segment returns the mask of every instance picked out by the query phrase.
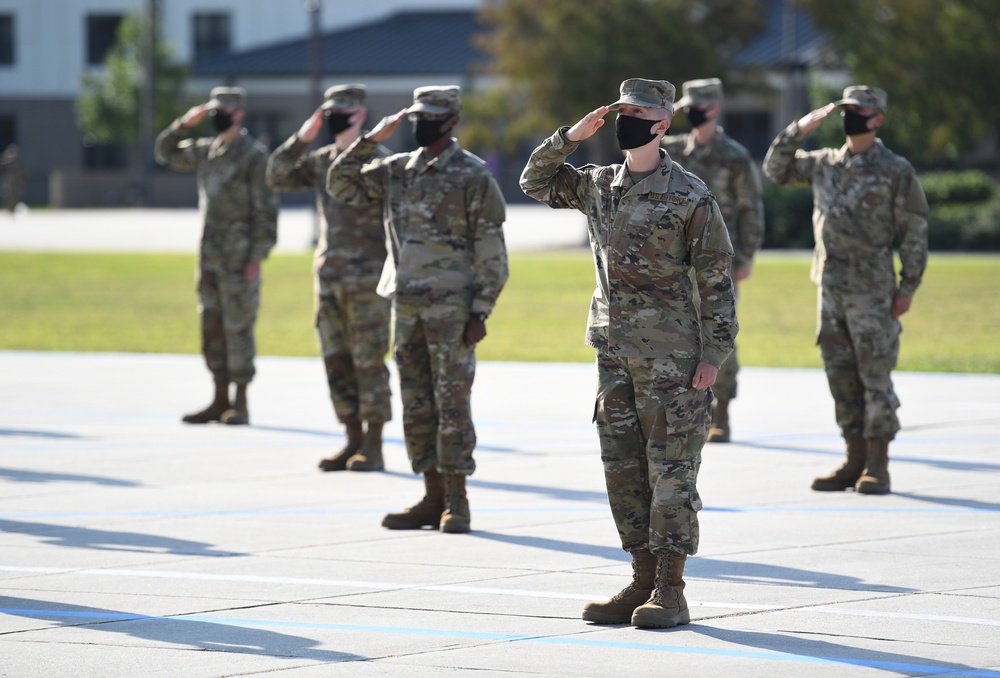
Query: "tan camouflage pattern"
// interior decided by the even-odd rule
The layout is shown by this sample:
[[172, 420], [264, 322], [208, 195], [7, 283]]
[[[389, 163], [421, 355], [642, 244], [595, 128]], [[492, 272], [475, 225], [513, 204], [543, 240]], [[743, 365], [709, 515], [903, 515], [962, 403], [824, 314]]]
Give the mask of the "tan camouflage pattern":
[[397, 301], [395, 305], [394, 356], [400, 379], [405, 443], [413, 472], [419, 474], [433, 469], [445, 474], [471, 475], [476, 468], [473, 452], [477, 441], [471, 410], [471, 394], [476, 368], [475, 350], [465, 346], [463, 339], [464, 329], [469, 316], [467, 308], [443, 304], [408, 304]]
[[[913, 296], [922, 280], [928, 257], [927, 223], [928, 205], [911, 163], [888, 150], [878, 138], [867, 151], [853, 156], [846, 146], [809, 151], [801, 150], [803, 136], [794, 122], [773, 141], [764, 162], [764, 174], [779, 184], [812, 184], [814, 201], [813, 221], [815, 244], [811, 279], [820, 286], [818, 339], [836, 408], [837, 419], [846, 434], [858, 434], [860, 425], [866, 437], [890, 440], [900, 428], [895, 412], [899, 404], [889, 377], [896, 364], [900, 326], [889, 314], [895, 293]], [[898, 239], [901, 265], [898, 284], [893, 259], [893, 242]]]
[[[391, 303], [377, 294], [376, 290], [386, 258], [386, 240], [380, 201], [363, 206], [353, 206], [337, 201], [325, 191], [326, 173], [340, 151], [335, 143], [309, 153], [305, 152], [308, 146], [294, 135], [272, 153], [267, 166], [267, 182], [278, 190], [316, 189], [316, 204], [324, 222], [315, 256], [316, 330], [335, 413], [341, 422], [356, 418], [382, 423], [391, 419], [389, 373], [384, 360], [388, 352]], [[376, 154], [382, 158], [389, 154], [380, 148]]]
[[632, 105], [647, 108], [661, 109], [667, 111], [669, 116], [673, 116], [674, 108], [675, 86], [666, 80], [652, 80], [637, 78], [631, 78], [623, 81], [620, 86], [620, 98], [607, 106], [612, 110], [616, 110], [620, 105]]
[[764, 220], [761, 181], [758, 168], [747, 149], [726, 134], [722, 127], [718, 127], [714, 136], [708, 143], [701, 145], [695, 143], [694, 134], [690, 133], [664, 137], [661, 145], [675, 161], [702, 180], [712, 192], [727, 227], [734, 251], [733, 264], [734, 269], [750, 265], [755, 254], [762, 244], [764, 235]]
[[913, 296], [922, 279], [927, 260], [927, 200], [910, 162], [888, 150], [878, 138], [874, 146], [854, 157], [846, 146], [809, 151], [801, 150], [803, 138], [796, 123], [792, 123], [772, 142], [763, 165], [765, 175], [775, 183], [791, 185], [812, 184], [814, 200], [813, 225], [816, 245], [811, 276], [813, 281], [829, 290], [844, 293], [890, 296], [898, 289], [893, 260], [893, 240], [898, 237], [901, 266], [898, 288], [902, 294]]
[[361, 84], [347, 84], [343, 85], [334, 85], [327, 89], [324, 94], [324, 102], [320, 107], [325, 110], [346, 110], [358, 107], [363, 107], [367, 105], [367, 89], [365, 85]]
[[891, 317], [891, 297], [831, 293], [820, 287], [819, 294], [820, 318], [818, 340], [830, 390], [834, 400], [836, 420], [844, 435], [860, 435], [869, 439], [892, 440], [901, 427], [896, 412], [900, 404], [891, 379], [891, 372], [897, 364], [901, 323]]
[[674, 105], [678, 109], [693, 105], [698, 106], [704, 105], [721, 104], [724, 98], [723, 83], [719, 78], [689, 80], [682, 84], [682, 98], [676, 101]]
[[255, 349], [254, 329], [260, 298], [260, 278], [250, 281], [244, 280], [242, 273], [230, 273], [210, 269], [200, 271], [197, 282], [202, 340], [202, 350], [208, 368], [216, 381], [234, 382], [238, 384], [248, 384], [255, 375], [254, 359]]
[[431, 305], [440, 303], [469, 308], [471, 313], [490, 314], [508, 277], [507, 256], [502, 227], [505, 216], [505, 204], [500, 189], [484, 161], [463, 149], [455, 139], [438, 157], [428, 159], [425, 148], [384, 158], [375, 158], [376, 145], [362, 137], [332, 163], [328, 176], [327, 190], [337, 199], [356, 206], [385, 201], [385, 216], [389, 231], [393, 267], [389, 279], [384, 281], [382, 292], [400, 302]]
[[461, 88], [457, 86], [426, 86], [415, 88], [413, 96], [413, 104], [407, 109], [407, 113], [422, 113], [430, 115], [440, 115], [450, 113], [459, 113], [461, 109]]
[[[199, 290], [203, 332], [203, 347], [208, 365], [217, 379], [246, 383], [253, 377], [254, 340], [253, 333], [259, 299], [260, 280], [244, 281], [243, 270], [248, 262], [265, 260], [276, 241], [278, 198], [266, 181], [265, 174], [268, 154], [265, 147], [249, 136], [245, 130], [227, 147], [216, 137], [191, 139], [179, 118], [157, 137], [155, 150], [158, 161], [174, 170], [196, 172], [203, 228], [199, 248]], [[204, 315], [222, 313], [224, 335], [206, 334], [219, 331], [220, 323]], [[211, 274], [220, 284], [204, 284], [206, 274]], [[218, 372], [220, 363], [229, 366], [227, 373]]]
[[389, 348], [391, 302], [378, 295], [374, 288], [362, 289], [352, 287], [322, 276], [316, 279], [317, 292], [316, 331], [324, 361], [331, 400], [339, 422], [357, 419], [369, 422], [385, 422], [391, 420], [391, 392], [389, 382], [390, 375], [385, 361]]
[[[744, 147], [726, 134], [722, 127], [717, 127], [715, 134], [707, 144], [696, 144], [693, 133], [664, 137], [661, 144], [673, 159], [705, 182], [713, 193], [728, 230], [734, 251], [732, 269], [750, 266], [757, 251], [762, 244], [764, 233], [764, 220], [761, 182], [757, 165]], [[721, 368], [713, 388], [718, 398], [730, 400], [736, 397], [739, 366], [736, 344], [733, 351]], [[705, 95], [706, 88], [691, 88]], [[692, 82], [713, 84], [712, 80]]]
[[712, 390], [696, 391], [689, 387], [699, 360], [674, 360], [666, 358], [614, 358], [598, 351], [598, 390], [595, 412], [610, 506], [624, 550], [631, 552], [647, 546], [654, 553], [662, 554], [671, 551], [694, 555], [699, 545], [699, 526], [697, 513], [703, 506], [696, 486], [702, 450], [709, 432]]
[[215, 87], [210, 92], [210, 99], [207, 103], [208, 108], [235, 109], [241, 109], [245, 107], [247, 94], [245, 89], [238, 87]]
[[520, 184], [526, 194], [554, 208], [574, 208], [586, 213], [597, 274], [597, 287], [593, 295], [586, 339], [587, 344], [614, 357], [695, 358], [719, 367], [730, 353], [738, 330], [730, 268], [733, 251], [728, 232], [717, 205], [704, 183], [664, 154], [659, 169], [635, 185], [623, 165], [573, 167], [564, 161], [580, 144], [565, 140], [563, 128], [536, 148], [522, 174]]
[[887, 112], [887, 94], [883, 89], [867, 86], [848, 86], [843, 90], [842, 98], [834, 103], [835, 106], [841, 106], [849, 104], [873, 108], [884, 114]]
[[499, 187], [483, 161], [460, 147], [456, 139], [435, 158], [428, 158], [425, 148], [384, 158], [375, 157], [376, 145], [362, 137], [332, 163], [327, 178], [327, 189], [340, 201], [359, 206], [384, 201], [392, 255], [378, 290], [394, 300], [394, 355], [400, 374], [404, 431], [408, 455], [415, 474], [435, 468], [444, 473], [472, 474], [476, 468], [472, 455], [476, 440], [470, 405], [475, 369], [475, 348], [466, 348], [462, 338], [470, 313], [491, 313], [509, 274], [502, 228], [506, 209]]
[[633, 551], [647, 545], [654, 553], [679, 552], [695, 554], [699, 538], [697, 512], [702, 506], [696, 487], [701, 452], [709, 430], [712, 390], [693, 390], [690, 382], [701, 360], [719, 367], [731, 352], [738, 330], [730, 266], [733, 250], [719, 209], [704, 183], [661, 152], [661, 167], [635, 184], [623, 165], [574, 167], [564, 161], [580, 144], [566, 140], [564, 127], [534, 150], [520, 178], [524, 193], [555, 208], [574, 208], [586, 213], [598, 280], [591, 306], [586, 342], [597, 349], [598, 385], [595, 413], [610, 505], [625, 551]]

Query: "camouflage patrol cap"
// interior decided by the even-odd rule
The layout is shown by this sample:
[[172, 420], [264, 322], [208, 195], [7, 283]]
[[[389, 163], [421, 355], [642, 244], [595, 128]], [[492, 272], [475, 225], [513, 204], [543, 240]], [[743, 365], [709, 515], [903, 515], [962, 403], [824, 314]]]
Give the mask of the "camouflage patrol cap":
[[367, 105], [367, 93], [365, 85], [361, 84], [346, 84], [344, 85], [336, 85], [327, 89], [324, 95], [325, 100], [321, 107], [325, 110], [333, 109], [342, 110], [358, 107], [363, 107]]
[[628, 105], [665, 110], [671, 117], [674, 109], [673, 102], [675, 94], [675, 86], [666, 80], [651, 80], [636, 78], [623, 80], [620, 86], [620, 98], [608, 106], [611, 110], [615, 110], [622, 105]]
[[457, 86], [427, 86], [414, 89], [414, 103], [407, 109], [408, 113], [444, 114], [448, 113], [457, 114], [461, 109], [461, 88]]
[[865, 107], [872, 107], [885, 115], [887, 104], [887, 95], [885, 91], [878, 88], [866, 86], [849, 86], [844, 89], [842, 98], [834, 103], [835, 106], [840, 106], [848, 104], [852, 104]]
[[710, 78], [687, 81], [682, 84], [683, 97], [675, 103], [676, 109], [692, 105], [704, 105], [721, 104], [723, 99], [723, 88], [722, 81], [717, 78]]
[[245, 89], [238, 87], [216, 87], [211, 90], [208, 104], [208, 108], [236, 109], [244, 109], [247, 95]]

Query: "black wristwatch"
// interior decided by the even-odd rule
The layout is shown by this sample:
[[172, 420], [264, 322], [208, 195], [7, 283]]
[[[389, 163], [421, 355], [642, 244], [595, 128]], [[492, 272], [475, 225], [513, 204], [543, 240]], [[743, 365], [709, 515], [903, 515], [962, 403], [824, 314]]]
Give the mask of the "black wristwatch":
[[481, 312], [474, 312], [470, 314], [470, 318], [474, 318], [484, 323], [488, 316], [488, 314]]

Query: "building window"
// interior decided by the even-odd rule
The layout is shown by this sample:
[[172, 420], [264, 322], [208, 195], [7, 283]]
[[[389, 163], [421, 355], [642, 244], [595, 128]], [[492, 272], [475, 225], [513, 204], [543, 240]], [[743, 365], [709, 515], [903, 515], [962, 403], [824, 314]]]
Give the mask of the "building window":
[[17, 142], [16, 129], [16, 119], [12, 116], [4, 115], [0, 115], [0, 153], [10, 144]]
[[115, 44], [117, 39], [117, 31], [123, 17], [119, 15], [91, 15], [87, 17], [87, 64], [92, 65], [99, 65], [103, 63], [107, 54]]
[[118, 144], [92, 144], [83, 146], [83, 167], [87, 169], [125, 169], [127, 153], [125, 148]]
[[0, 64], [5, 65], [12, 65], [15, 61], [14, 32], [14, 16], [6, 13], [0, 16]]
[[194, 47], [193, 52], [195, 61], [205, 58], [229, 53], [231, 46], [231, 23], [229, 14], [223, 13], [198, 13], [193, 16], [193, 33]]

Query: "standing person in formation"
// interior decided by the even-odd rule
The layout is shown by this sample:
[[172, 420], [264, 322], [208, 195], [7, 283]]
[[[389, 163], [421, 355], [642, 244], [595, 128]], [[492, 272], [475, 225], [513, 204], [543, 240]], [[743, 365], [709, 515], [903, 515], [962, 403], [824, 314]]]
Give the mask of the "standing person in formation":
[[[520, 179], [524, 193], [552, 207], [575, 209], [587, 215], [598, 283], [591, 304], [586, 343], [596, 349], [598, 388], [594, 411], [610, 505], [624, 551], [632, 554], [633, 580], [609, 601], [587, 603], [582, 618], [590, 622], [666, 628], [688, 623], [691, 617], [683, 594], [685, 558], [696, 553], [699, 541], [697, 476], [709, 426], [713, 383], [734, 342], [738, 329], [730, 270], [733, 249], [717, 204], [703, 181], [673, 161], [659, 145], [672, 120], [675, 87], [667, 81], [632, 78], [621, 83], [618, 101], [595, 109], [571, 127], [562, 127], [535, 149]], [[626, 162], [606, 166], [566, 164], [566, 158], [601, 127], [609, 110], [617, 110], [616, 134]]]
[[[460, 87], [430, 86], [416, 89], [412, 106], [384, 119], [335, 160], [328, 173], [328, 190], [338, 199], [357, 206], [384, 201], [391, 242], [391, 258], [379, 290], [394, 300], [394, 356], [400, 375], [406, 447], [413, 471], [424, 476], [425, 495], [417, 504], [401, 512], [386, 515], [381, 525], [389, 529], [417, 529], [429, 525], [445, 532], [469, 532], [471, 517], [465, 478], [476, 470], [473, 452], [477, 440], [471, 414], [471, 390], [475, 374], [475, 345], [486, 336], [486, 322], [508, 277], [507, 257], [502, 228], [506, 208], [500, 189], [484, 161], [463, 149], [451, 135], [460, 117]], [[417, 151], [376, 158], [378, 144], [387, 140], [407, 115], [412, 122]]]
[[[246, 92], [241, 88], [213, 88], [208, 103], [193, 107], [158, 136], [155, 147], [157, 160], [175, 170], [196, 172], [203, 227], [200, 245], [197, 283], [202, 334], [202, 350], [215, 382], [215, 397], [206, 409], [183, 416], [183, 422], [197, 424], [215, 421], [235, 425], [248, 425], [247, 386], [253, 378], [255, 350], [254, 331], [260, 299], [261, 261], [266, 258], [276, 242], [278, 199], [265, 180], [268, 150], [250, 136], [242, 125], [245, 113]], [[192, 140], [191, 132], [206, 116], [210, 117], [216, 135]], [[236, 383], [235, 398], [230, 400], [229, 383]]]
[[[819, 286], [819, 318], [818, 341], [835, 407], [836, 419], [846, 443], [846, 462], [831, 474], [814, 479], [812, 489], [819, 491], [841, 491], [852, 487], [862, 494], [889, 494], [888, 447], [901, 426], [895, 412], [900, 405], [890, 377], [899, 356], [900, 317], [907, 312], [924, 273], [928, 254], [928, 202], [910, 162], [887, 149], [876, 136], [886, 117], [887, 95], [883, 90], [865, 85], [846, 87], [842, 99], [822, 107], [791, 123], [772, 143], [762, 166], [767, 177], [779, 184], [812, 184], [814, 204], [813, 217], [815, 244], [811, 279]], [[839, 149], [802, 150], [803, 138], [839, 107], [847, 143]], [[897, 282], [892, 249], [898, 239], [901, 266]]]
[[[717, 122], [722, 112], [723, 84], [718, 78], [687, 81], [682, 85], [683, 97], [675, 103], [675, 108], [684, 108], [692, 130], [688, 134], [665, 136], [662, 144], [669, 154], [687, 170], [702, 179], [713, 193], [726, 224], [734, 250], [732, 277], [737, 286], [751, 275], [753, 257], [763, 240], [764, 226], [762, 191], [758, 168], [746, 148], [730, 137]], [[721, 367], [713, 389], [715, 397], [708, 442], [729, 443], [731, 436], [728, 407], [737, 394], [737, 376], [739, 369], [736, 346], [733, 352]]]
[[[279, 190], [316, 189], [317, 210], [322, 214], [323, 226], [315, 256], [316, 326], [334, 412], [346, 429], [347, 443], [336, 455], [320, 460], [319, 467], [325, 471], [375, 471], [383, 469], [382, 438], [383, 424], [391, 419], [389, 372], [384, 361], [388, 351], [391, 302], [377, 294], [376, 290], [386, 257], [386, 249], [381, 200], [353, 207], [334, 199], [324, 188], [330, 164], [358, 138], [367, 113], [367, 93], [364, 85], [348, 84], [328, 88], [324, 102], [291, 138], [274, 151], [267, 165], [268, 184]], [[305, 152], [325, 124], [335, 142], [309, 153]], [[384, 149], [376, 149], [375, 158], [389, 155]]]

